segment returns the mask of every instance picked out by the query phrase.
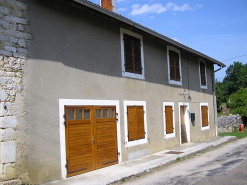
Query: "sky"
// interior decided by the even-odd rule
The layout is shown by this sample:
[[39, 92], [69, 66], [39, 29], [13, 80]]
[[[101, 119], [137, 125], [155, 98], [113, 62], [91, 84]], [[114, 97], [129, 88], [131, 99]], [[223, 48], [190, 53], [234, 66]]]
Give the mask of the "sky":
[[[156, 31], [185, 45], [203, 53], [213, 58], [226, 64], [226, 67], [216, 73], [216, 79], [221, 82], [225, 76], [225, 71], [235, 60], [246, 64], [247, 62], [247, 0], [117, 0], [117, 13], [122, 15], [151, 29]], [[96, 4], [100, 4], [100, 0], [89, 0]], [[215, 70], [219, 68], [219, 67], [215, 65]], [[246, 55], [239, 58], [235, 57]]]

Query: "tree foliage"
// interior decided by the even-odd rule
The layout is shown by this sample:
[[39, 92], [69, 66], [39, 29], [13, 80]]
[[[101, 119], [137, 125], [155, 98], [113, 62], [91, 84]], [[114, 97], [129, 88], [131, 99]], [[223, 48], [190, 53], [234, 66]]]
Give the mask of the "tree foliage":
[[230, 95], [227, 105], [230, 109], [231, 107], [231, 113], [236, 114], [241, 114], [239, 115], [247, 117], [247, 88], [243, 88], [243, 89], [237, 91], [237, 92]]
[[218, 111], [220, 110], [220, 107], [222, 103], [227, 103], [227, 101], [231, 94], [232, 94], [243, 88], [247, 88], [247, 64], [243, 64], [239, 62], [234, 62], [233, 64], [228, 67], [226, 71], [226, 75], [222, 82], [216, 82], [216, 91]]

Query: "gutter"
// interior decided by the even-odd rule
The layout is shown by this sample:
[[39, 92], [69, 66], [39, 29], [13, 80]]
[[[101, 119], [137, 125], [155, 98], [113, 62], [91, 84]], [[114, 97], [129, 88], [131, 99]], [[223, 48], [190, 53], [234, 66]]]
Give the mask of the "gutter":
[[212, 81], [213, 97], [213, 102], [214, 114], [214, 118], [215, 132], [215, 136], [218, 136], [218, 126], [216, 118], [217, 119], [216, 113], [217, 115], [216, 100], [215, 98], [216, 96], [215, 80], [215, 73], [219, 71], [225, 67], [220, 66], [220, 68], [212, 72]]
[[140, 24], [129, 19], [121, 15], [105, 9], [98, 5], [86, 0], [68, 0], [70, 1], [65, 1], [67, 2], [72, 1], [87, 7], [103, 14], [111, 17], [119, 21], [127, 24], [149, 34], [154, 36], [171, 44], [185, 50], [204, 58], [222, 67], [226, 67], [226, 65], [225, 64], [206, 55], [189, 47], [182, 44], [176, 41], [157, 32]]

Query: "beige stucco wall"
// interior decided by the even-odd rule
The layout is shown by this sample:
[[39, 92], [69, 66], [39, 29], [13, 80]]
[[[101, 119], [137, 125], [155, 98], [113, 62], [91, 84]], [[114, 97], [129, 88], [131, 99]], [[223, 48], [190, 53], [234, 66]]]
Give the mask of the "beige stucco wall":
[[[58, 1], [41, 0], [37, 1], [29, 0], [29, 11], [30, 23], [29, 30], [33, 35], [33, 39], [29, 43], [30, 58], [28, 62], [27, 89], [29, 128], [30, 153], [29, 162], [29, 171], [31, 183], [43, 183], [61, 178], [59, 118], [59, 99], [81, 99], [104, 100], [119, 100], [120, 104], [121, 152], [123, 161], [127, 160], [130, 155], [134, 154], [138, 155], [138, 151], [145, 151], [149, 154], [180, 145], [179, 112], [179, 102], [185, 102], [187, 98], [179, 94], [190, 94], [193, 101], [189, 102], [190, 112], [196, 113], [196, 120], [194, 126], [190, 122], [191, 142], [195, 142], [215, 136], [213, 112], [212, 79], [213, 65], [207, 62], [207, 76], [208, 86], [207, 90], [200, 89], [198, 59], [180, 50], [182, 59], [182, 73], [183, 81], [182, 86], [168, 84], [167, 51], [166, 44], [142, 33], [144, 45], [145, 80], [140, 80], [122, 77], [121, 62], [120, 33], [120, 28], [125, 26], [117, 22], [106, 19], [86, 9], [79, 9]], [[149, 143], [126, 148], [124, 144], [124, 109], [123, 100], [146, 101], [147, 131]], [[176, 138], [164, 139], [163, 102], [175, 102], [175, 124]], [[210, 130], [201, 131], [200, 114], [200, 102], [209, 103]]]

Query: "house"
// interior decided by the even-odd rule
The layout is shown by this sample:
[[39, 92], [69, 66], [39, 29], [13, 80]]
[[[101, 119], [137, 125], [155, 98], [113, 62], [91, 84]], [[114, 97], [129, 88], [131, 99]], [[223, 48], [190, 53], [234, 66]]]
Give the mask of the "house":
[[214, 82], [215, 64], [221, 69], [225, 64], [113, 12], [116, 8], [116, 1], [102, 0], [102, 7], [85, 0], [2, 0], [0, 4], [1, 18], [0, 44], [1, 79], [0, 90], [0, 129], [1, 136], [0, 179], [7, 182], [39, 184], [80, 174], [100, 168], [130, 160], [190, 142], [197, 142], [217, 135], [217, 127]]

